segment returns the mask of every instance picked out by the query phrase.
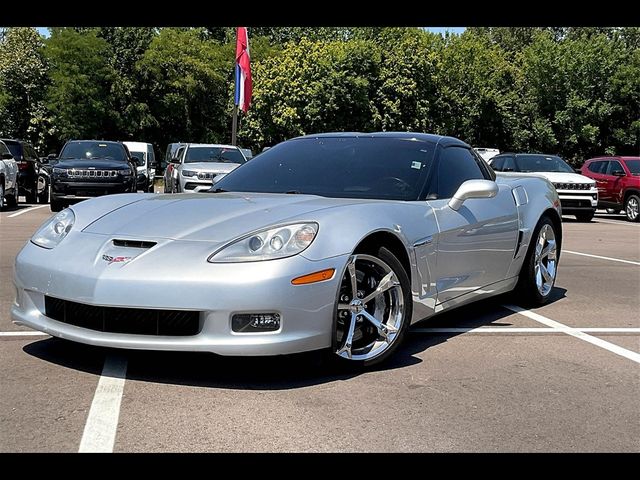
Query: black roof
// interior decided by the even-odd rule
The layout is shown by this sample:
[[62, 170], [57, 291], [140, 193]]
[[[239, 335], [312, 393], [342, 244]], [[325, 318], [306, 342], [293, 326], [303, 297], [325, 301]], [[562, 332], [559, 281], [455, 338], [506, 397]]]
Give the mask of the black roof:
[[15, 144], [31, 144], [31, 142], [24, 140], [17, 139], [13, 139], [1, 138], [0, 140], [6, 143]]
[[468, 144], [454, 137], [444, 136], [432, 134], [413, 132], [370, 132], [366, 133], [360, 132], [330, 132], [326, 133], [311, 134], [294, 138], [293, 140], [309, 138], [342, 138], [346, 137], [367, 138], [390, 138], [413, 139], [443, 144], [443, 146], [456, 145], [464, 146], [471, 148]]

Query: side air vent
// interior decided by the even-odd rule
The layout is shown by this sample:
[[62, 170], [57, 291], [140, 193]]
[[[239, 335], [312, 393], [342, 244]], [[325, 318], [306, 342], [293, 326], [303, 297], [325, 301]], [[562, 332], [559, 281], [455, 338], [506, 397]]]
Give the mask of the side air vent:
[[136, 248], [147, 249], [152, 247], [156, 245], [156, 242], [152, 242], [135, 240], [131, 240], [113, 239], [113, 245], [117, 247], [123, 247]]

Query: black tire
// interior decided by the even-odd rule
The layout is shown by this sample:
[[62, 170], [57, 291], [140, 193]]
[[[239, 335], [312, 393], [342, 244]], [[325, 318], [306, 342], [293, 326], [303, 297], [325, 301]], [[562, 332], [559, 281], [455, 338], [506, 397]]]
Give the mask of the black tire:
[[42, 204], [46, 204], [49, 203], [49, 187], [47, 186], [43, 192], [37, 196], [38, 200], [38, 203]]
[[395, 338], [387, 349], [377, 356], [373, 358], [365, 360], [356, 360], [343, 358], [336, 354], [338, 347], [337, 333], [338, 307], [340, 292], [339, 290], [334, 311], [333, 344], [331, 350], [331, 359], [343, 367], [348, 366], [359, 368], [370, 367], [382, 363], [392, 356], [403, 341], [410, 324], [413, 310], [410, 281], [406, 271], [401, 263], [391, 251], [384, 247], [380, 247], [375, 253], [365, 252], [359, 252], [375, 257], [388, 265], [395, 274], [400, 284], [403, 295], [403, 318], [402, 323]]
[[25, 199], [26, 203], [33, 204], [35, 204], [37, 201], [37, 196], [35, 192], [31, 192], [27, 191], [25, 193]]
[[64, 209], [65, 205], [63, 201], [57, 200], [56, 200], [52, 198], [50, 202], [50, 208], [51, 212], [58, 212]]
[[[640, 206], [640, 196], [636, 194], [631, 194], [626, 198], [624, 208], [624, 212], [628, 221], [635, 222], [640, 221], [640, 212], [638, 209]], [[635, 204], [635, 218], [634, 215], [634, 211], [631, 207]]]
[[16, 207], [18, 204], [18, 189], [17, 185], [14, 189], [14, 193], [13, 194], [6, 197], [6, 205], [9, 207]]
[[1, 182], [4, 180], [0, 179], [0, 210], [2, 210], [4, 208], [5, 204], [5, 199], [4, 194], [5, 196], [4, 184]]
[[561, 240], [551, 219], [546, 215], [542, 216], [533, 232], [525, 259], [521, 269], [518, 282], [515, 291], [516, 295], [516, 301], [526, 307], [532, 307], [544, 305], [550, 300], [555, 282], [556, 276], [554, 275], [552, 287], [545, 296], [538, 290], [535, 277], [535, 248], [540, 232], [544, 225], [549, 225], [553, 230], [556, 241], [556, 269], [558, 263], [560, 254]]
[[581, 222], [591, 222], [594, 216], [595, 212], [596, 211], [592, 211], [588, 212], [582, 212], [578, 213], [575, 215], [577, 220]]

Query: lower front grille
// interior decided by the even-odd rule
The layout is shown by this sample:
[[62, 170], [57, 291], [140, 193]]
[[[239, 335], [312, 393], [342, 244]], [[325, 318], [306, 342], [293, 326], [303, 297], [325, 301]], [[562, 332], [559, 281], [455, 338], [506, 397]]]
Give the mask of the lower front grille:
[[591, 208], [591, 201], [587, 199], [584, 200], [580, 199], [561, 199], [561, 204], [562, 208]]
[[165, 310], [94, 306], [45, 296], [45, 316], [67, 324], [102, 332], [148, 335], [189, 336], [198, 334], [201, 328], [199, 318], [201, 312], [193, 311]]

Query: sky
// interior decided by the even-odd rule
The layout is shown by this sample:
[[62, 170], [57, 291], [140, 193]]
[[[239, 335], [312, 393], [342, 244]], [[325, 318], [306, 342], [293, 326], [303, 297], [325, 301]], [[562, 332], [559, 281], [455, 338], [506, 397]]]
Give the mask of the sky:
[[[456, 34], [461, 34], [465, 29], [465, 27], [425, 27], [425, 29], [435, 33], [443, 34], [447, 31]], [[46, 37], [50, 36], [47, 27], [37, 27], [38, 32]]]

